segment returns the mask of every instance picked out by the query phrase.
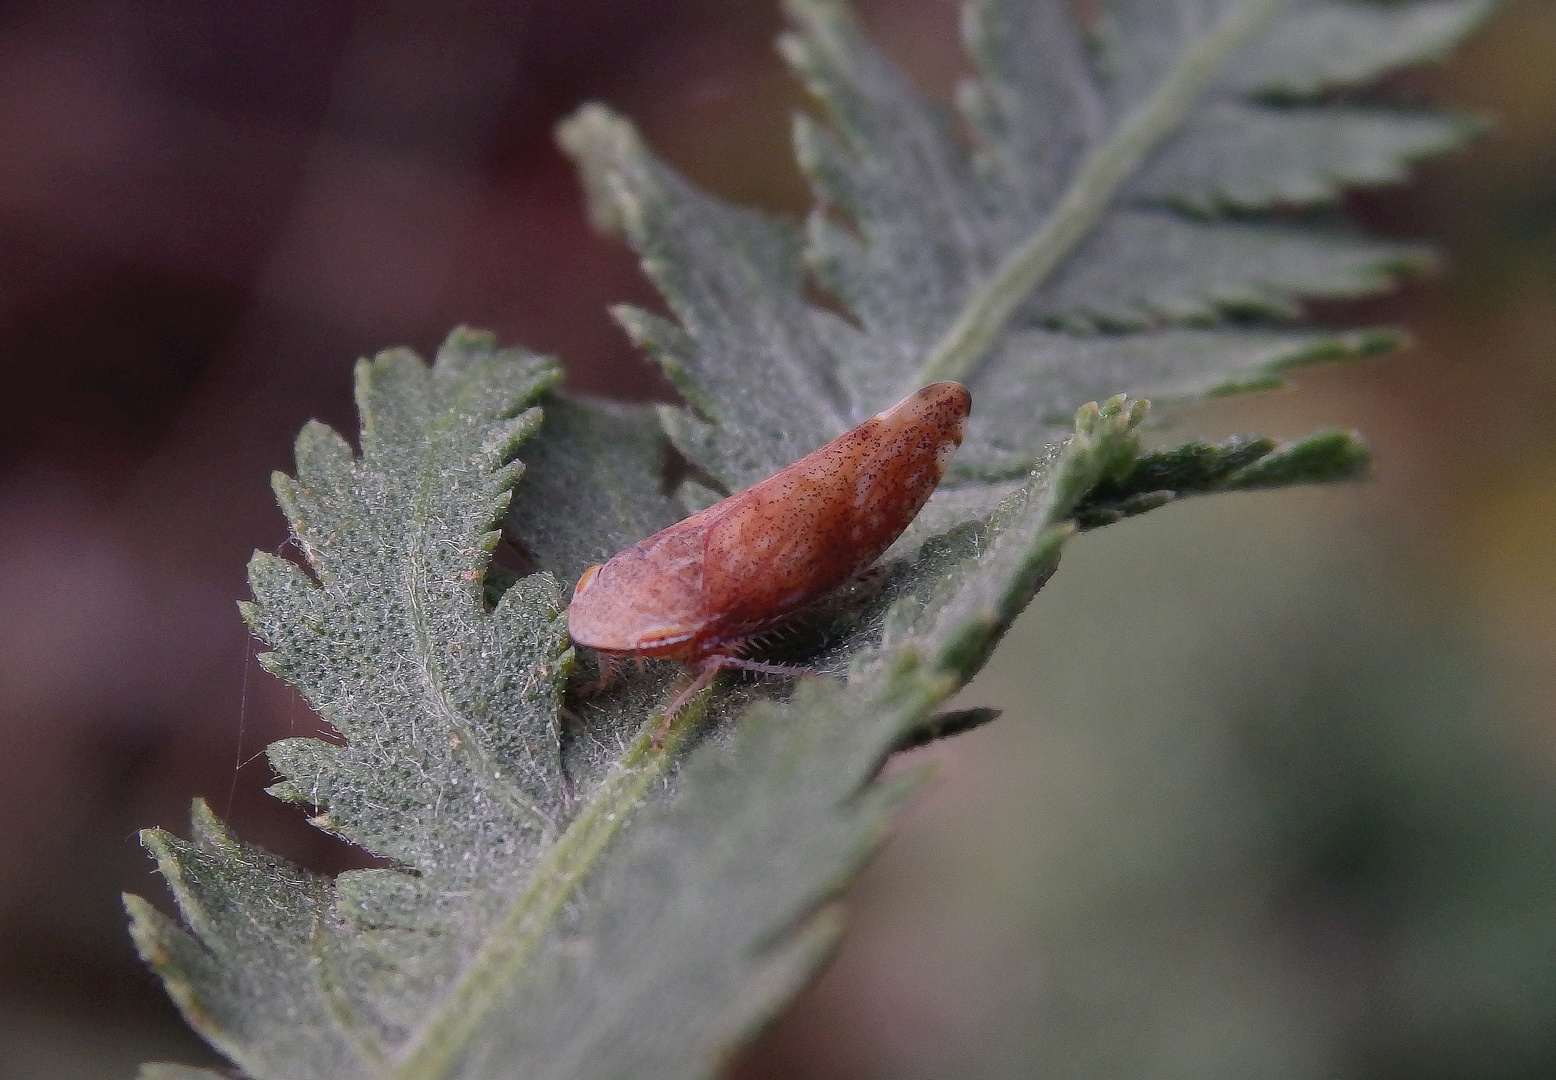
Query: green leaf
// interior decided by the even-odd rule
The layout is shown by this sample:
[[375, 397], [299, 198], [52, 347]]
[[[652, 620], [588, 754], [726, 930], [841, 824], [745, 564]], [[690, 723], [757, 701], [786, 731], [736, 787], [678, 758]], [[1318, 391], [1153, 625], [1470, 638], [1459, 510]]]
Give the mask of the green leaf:
[[804, 268], [799, 235], [788, 224], [757, 211], [732, 206], [694, 189], [649, 154], [630, 126], [597, 106], [587, 106], [561, 129], [561, 143], [582, 162], [584, 175], [599, 178], [589, 188], [609, 193], [612, 220], [619, 221], [643, 256], [643, 267], [674, 311], [680, 326], [633, 307], [616, 308], [616, 315], [636, 341], [650, 350], [701, 417], [680, 410], [668, 416], [672, 437], [684, 454], [732, 491], [760, 480], [856, 423], [844, 409], [828, 370], [832, 364], [803, 296]]
[[1288, 486], [1295, 484], [1321, 484], [1355, 480], [1366, 474], [1371, 455], [1355, 433], [1331, 429], [1282, 445], [1269, 438], [1238, 437], [1221, 444], [1186, 442], [1169, 450], [1137, 455], [1127, 472], [1094, 486], [1074, 517], [1086, 529], [1107, 525], [1189, 495]]
[[[1136, 434], [1147, 404], [1273, 386], [1293, 365], [1376, 354], [1399, 340], [1387, 331], [1344, 333], [1294, 325], [1308, 299], [1367, 295], [1429, 259], [1420, 248], [1359, 238], [1319, 212], [1345, 185], [1394, 181], [1408, 162], [1465, 138], [1465, 121], [1331, 96], [1394, 65], [1436, 56], [1485, 6], [1468, 0], [1209, 0], [1197, 5], [1111, 0], [1083, 27], [1063, 1], [976, 0], [963, 20], [977, 75], [958, 95], [970, 146], [831, 2], [794, 0], [783, 50], [822, 102], [829, 123], [800, 119], [795, 142], [819, 203], [804, 227], [701, 193], [655, 158], [626, 121], [590, 105], [565, 125], [561, 141], [579, 160], [595, 221], [629, 239], [674, 318], [621, 307], [617, 319], [664, 367], [686, 404], [652, 411], [564, 397], [551, 361], [456, 330], [431, 365], [394, 351], [359, 367], [360, 452], [318, 423], [298, 437], [296, 476], [274, 480], [305, 565], [256, 553], [244, 617], [269, 648], [261, 662], [300, 690], [341, 739], [285, 739], [270, 748], [278, 796], [313, 808], [313, 822], [381, 857], [380, 866], [325, 879], [236, 840], [201, 803], [188, 841], [154, 829], [144, 836], [181, 909], [183, 926], [128, 897], [135, 941], [195, 1028], [253, 1080], [708, 1077], [810, 977], [841, 931], [835, 899], [878, 845], [921, 771], [879, 772], [890, 753], [992, 720], [989, 710], [935, 711], [976, 672], [1077, 534], [1192, 494], [1345, 480], [1365, 471], [1366, 449], [1348, 432], [1322, 432], [1283, 446], [1258, 437], [1142, 452]], [[760, 682], [723, 675], [673, 716], [663, 710], [685, 675], [663, 666], [583, 677], [565, 635], [564, 591], [585, 566], [798, 458], [931, 378], [965, 379], [976, 404], [954, 472], [879, 567], [793, 618], [759, 648], [810, 673]], [[664, 490], [672, 444], [692, 466], [672, 497]], [[523, 567], [490, 561], [505, 532]]]
[[[1331, 230], [1239, 218], [1213, 220], [1181, 210], [1289, 208], [1331, 202], [1340, 184], [1395, 180], [1403, 163], [1462, 141], [1470, 126], [1427, 113], [1404, 115], [1337, 105], [1273, 106], [1227, 75], [1240, 48], [1276, 50], [1288, 65], [1322, 64], [1327, 38], [1304, 38], [1306, 20], [1368, 5], [1339, 0], [1287, 4], [1266, 0], [1201, 4], [1196, 17], [1174, 4], [1120, 2], [1105, 6], [1106, 78], [1098, 78], [1081, 28], [1058, 5], [989, 0], [968, 5], [965, 26], [982, 77], [963, 86], [959, 101], [979, 143], [971, 158], [960, 150], [944, 119], [920, 101], [839, 7], [824, 0], [794, 0], [801, 32], [785, 40], [785, 51], [826, 105], [836, 133], [803, 121], [796, 135], [823, 207], [810, 219], [811, 256], [826, 284], [848, 305], [874, 361], [856, 387], [871, 398], [936, 378], [964, 378], [979, 400], [981, 362], [1009, 329], [1023, 324], [1146, 331], [1237, 316], [1285, 316], [1307, 298], [1360, 296], [1387, 286], [1394, 275], [1424, 264], [1419, 248], [1368, 242]], [[1431, 55], [1441, 43], [1434, 37], [1395, 62]], [[849, 217], [845, 228], [825, 209], [831, 205]], [[1148, 395], [1157, 389], [1146, 381], [1128, 389]], [[1339, 83], [1331, 80], [1314, 73], [1314, 89]]]
[[505, 524], [507, 529], [540, 566], [547, 568], [562, 581], [574, 581], [588, 564], [603, 562], [620, 549], [658, 531], [684, 515], [674, 501], [660, 493], [668, 450], [653, 408], [571, 398], [553, 392], [541, 399], [546, 423], [524, 447], [525, 468]]
[[207, 1070], [167, 1063], [149, 1063], [141, 1067], [137, 1080], [225, 1080], [220, 1074]]
[[650, 812], [600, 872], [577, 923], [559, 928], [523, 975], [503, 1012], [511, 1019], [479, 1041], [473, 1076], [500, 1075], [501, 1064], [524, 1060], [527, 1076], [703, 1076], [732, 1042], [762, 1024], [824, 956], [838, 931], [838, 913], [825, 905], [881, 841], [894, 809], [922, 778], [921, 771], [871, 783], [885, 756], [922, 729], [931, 709], [970, 676], [1055, 564], [1077, 498], [1132, 448], [1131, 429], [1145, 413], [1117, 403], [1083, 417], [1080, 431], [1054, 470], [1034, 478], [987, 523], [936, 544], [916, 565], [900, 566], [860, 617], [869, 626], [833, 648], [817, 665], [847, 673], [847, 680], [806, 679], [788, 703], [767, 702], [743, 714], [726, 741], [711, 744], [687, 762], [675, 800]]

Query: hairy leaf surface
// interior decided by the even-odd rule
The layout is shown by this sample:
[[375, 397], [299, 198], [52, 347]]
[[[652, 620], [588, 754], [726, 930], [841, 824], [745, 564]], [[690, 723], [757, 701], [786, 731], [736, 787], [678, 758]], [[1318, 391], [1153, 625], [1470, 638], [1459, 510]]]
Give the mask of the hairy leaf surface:
[[[189, 841], [154, 829], [145, 836], [183, 912], [183, 926], [129, 897], [137, 943], [195, 1027], [254, 1080], [708, 1077], [808, 979], [840, 933], [835, 898], [878, 845], [919, 771], [880, 772], [892, 752], [990, 720], [988, 710], [935, 713], [973, 674], [1049, 575], [1069, 537], [1193, 494], [1350, 479], [1366, 469], [1366, 451], [1349, 432], [1321, 432], [1285, 445], [1255, 437], [1142, 452], [1135, 431], [1148, 405], [1278, 385], [1290, 367], [1385, 352], [1397, 336], [1300, 326], [1307, 301], [1368, 295], [1430, 262], [1422, 248], [1356, 236], [1329, 209], [1346, 186], [1396, 181], [1410, 162], [1458, 144], [1474, 124], [1353, 92], [1390, 67], [1439, 56], [1487, 6], [1477, 0], [1102, 0], [1084, 25], [1066, 0], [972, 0], [963, 27], [976, 73], [957, 94], [960, 122], [923, 99], [831, 0], [792, 0], [783, 49], [825, 114], [796, 121], [796, 153], [817, 194], [803, 226], [700, 192], [650, 153], [627, 121], [592, 105], [565, 124], [561, 140], [580, 163], [594, 218], [637, 248], [672, 317], [622, 307], [617, 317], [682, 391], [685, 405], [651, 410], [563, 397], [550, 361], [458, 330], [431, 364], [395, 351], [359, 367], [360, 450], [317, 423], [298, 437], [296, 476], [274, 481], [305, 565], [257, 553], [244, 617], [269, 648], [264, 666], [302, 691], [341, 739], [287, 739], [271, 747], [278, 796], [313, 808], [313, 822], [380, 856], [380, 866], [324, 879], [238, 841], [200, 804]], [[802, 612], [758, 648], [814, 673], [798, 680], [720, 680], [672, 717], [663, 708], [684, 675], [659, 664], [613, 676], [575, 656], [565, 636], [565, 594], [582, 569], [718, 497], [763, 478], [930, 380], [966, 381], [975, 409], [951, 476], [879, 567]], [[672, 446], [685, 458], [674, 493], [664, 489]], [[500, 565], [490, 559], [504, 532], [517, 552]], [[210, 1075], [151, 1065], [148, 1078]]]

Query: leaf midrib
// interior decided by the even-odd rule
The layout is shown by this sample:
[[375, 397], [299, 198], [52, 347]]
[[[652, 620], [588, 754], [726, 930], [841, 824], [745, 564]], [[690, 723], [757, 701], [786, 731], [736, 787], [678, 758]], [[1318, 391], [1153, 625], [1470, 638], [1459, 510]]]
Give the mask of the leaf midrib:
[[660, 712], [649, 715], [628, 750], [530, 875], [531, 884], [514, 902], [470, 964], [390, 1072], [385, 1080], [435, 1080], [447, 1076], [462, 1056], [468, 1040], [511, 987], [511, 977], [543, 940], [556, 916], [594, 866], [597, 857], [626, 822], [654, 782], [666, 772], [676, 753], [700, 722], [705, 706], [694, 702], [680, 709], [668, 725]]
[[1147, 154], [1182, 124], [1226, 59], [1258, 33], [1289, 0], [1246, 0], [1175, 61], [1158, 87], [1082, 165], [1057, 205], [1038, 230], [1003, 259], [988, 281], [973, 292], [951, 327], [931, 353], [907, 393], [935, 381], [964, 379], [988, 352], [1022, 303], [1074, 247], [1084, 239], [1107, 211], [1117, 190], [1132, 177]]
[[[469, 1039], [511, 986], [512, 978], [543, 939], [558, 914], [593, 867], [598, 856], [626, 822], [653, 783], [664, 774], [682, 744], [700, 722], [704, 706], [689, 703], [667, 724], [659, 713], [649, 715], [628, 750], [531, 872], [529, 886], [516, 898], [492, 932], [386, 1075], [386, 1080], [434, 1080], [447, 1076], [462, 1056]], [[447, 700], [422, 601], [426, 594], [426, 566], [415, 544], [406, 572], [414, 637], [431, 696], [440, 715], [463, 732], [467, 727]], [[437, 473], [429, 454], [418, 486], [416, 522], [419, 535], [423, 537], [428, 519], [425, 504], [433, 495]], [[460, 408], [456, 400], [430, 429], [439, 441]]]
[[[414, 537], [408, 547], [404, 580], [412, 634], [417, 650], [420, 669], [428, 690], [427, 703], [450, 734], [455, 734], [486, 780], [511, 807], [532, 817], [548, 839], [554, 836], [557, 823], [516, 786], [503, 777], [446, 691], [441, 659], [433, 646], [426, 604], [430, 591], [428, 584], [428, 560], [423, 554], [429, 547], [430, 526], [435, 517], [432, 508], [437, 496], [444, 493], [439, 483], [440, 474], [435, 464], [441, 452], [447, 449], [449, 431], [460, 416], [469, 414], [469, 401], [477, 392], [469, 385], [443, 406], [429, 427], [429, 446], [417, 484], [413, 507]], [[430, 375], [435, 386], [437, 373]]]
[[[385, 1080], [441, 1080], [458, 1064], [471, 1037], [512, 986], [512, 978], [544, 939], [555, 917], [592, 870], [597, 859], [700, 721], [702, 708], [689, 705], [668, 724], [657, 714], [648, 717], [629, 749], [532, 872], [530, 881], [388, 1074]], [[1265, 24], [1287, 0], [1248, 0], [1174, 63], [1156, 91], [1084, 164], [1043, 226], [1011, 253], [973, 296], [926, 362], [913, 389], [932, 381], [964, 378], [994, 342], [1020, 304], [1102, 217], [1120, 186], [1133, 174], [1147, 153], [1181, 124], [1223, 62]], [[442, 704], [441, 686], [420, 618], [416, 630], [430, 683]], [[413, 589], [412, 611], [420, 613]]]

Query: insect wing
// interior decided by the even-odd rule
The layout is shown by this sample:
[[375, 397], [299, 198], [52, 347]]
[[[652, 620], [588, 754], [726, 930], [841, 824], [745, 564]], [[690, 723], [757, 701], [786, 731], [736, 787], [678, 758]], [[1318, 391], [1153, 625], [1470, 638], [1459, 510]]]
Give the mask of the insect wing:
[[930, 497], [960, 439], [970, 400], [966, 390], [956, 383], [939, 383], [921, 390], [770, 477], [710, 509], [721, 511], [709, 524], [702, 567], [703, 606], [708, 615], [706, 633], [732, 636], [758, 629], [834, 589], [873, 562], [894, 542]]
[[960, 441], [971, 398], [961, 385], [944, 381], [922, 389], [770, 477], [618, 553], [602, 565], [589, 568], [579, 580], [568, 615], [570, 633], [576, 643], [610, 652], [693, 660], [727, 648], [834, 589], [877, 559], [906, 528], [932, 493]]

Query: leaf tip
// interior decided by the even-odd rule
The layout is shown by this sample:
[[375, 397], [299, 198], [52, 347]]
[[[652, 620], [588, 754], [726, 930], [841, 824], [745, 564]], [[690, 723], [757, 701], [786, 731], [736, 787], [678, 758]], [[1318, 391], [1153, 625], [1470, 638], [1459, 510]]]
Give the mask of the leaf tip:
[[1329, 484], [1361, 479], [1368, 474], [1371, 463], [1371, 450], [1356, 432], [1331, 428], [1288, 443], [1231, 476], [1224, 485], [1231, 490], [1252, 490], [1300, 484]]
[[623, 236], [628, 230], [626, 198], [615, 176], [623, 159], [641, 151], [635, 129], [630, 122], [606, 106], [597, 102], [587, 102], [557, 124], [555, 135], [558, 145], [577, 165], [585, 196], [586, 210], [591, 226], [604, 235]]

